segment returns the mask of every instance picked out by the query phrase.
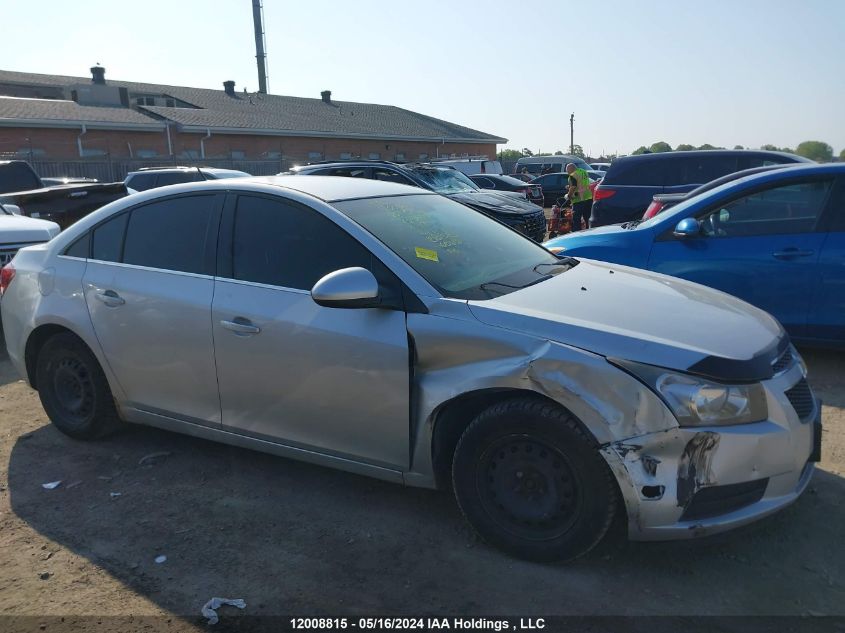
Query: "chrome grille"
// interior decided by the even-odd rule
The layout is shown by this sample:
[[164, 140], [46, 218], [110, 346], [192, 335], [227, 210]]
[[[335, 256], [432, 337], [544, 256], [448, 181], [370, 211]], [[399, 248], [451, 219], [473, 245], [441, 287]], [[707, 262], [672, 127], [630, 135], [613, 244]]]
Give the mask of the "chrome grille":
[[773, 373], [776, 375], [786, 371], [791, 366], [793, 359], [792, 347], [790, 345], [783, 353], [772, 365]]
[[802, 421], [813, 413], [815, 406], [815, 400], [809, 385], [806, 380], [802, 378], [799, 382], [785, 393], [789, 401]]

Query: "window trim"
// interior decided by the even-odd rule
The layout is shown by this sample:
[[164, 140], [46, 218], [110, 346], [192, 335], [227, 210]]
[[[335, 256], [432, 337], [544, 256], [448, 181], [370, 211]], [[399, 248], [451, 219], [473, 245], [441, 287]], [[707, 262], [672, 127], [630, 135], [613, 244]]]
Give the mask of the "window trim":
[[[837, 183], [837, 176], [829, 174], [816, 174], [812, 175], [797, 176], [779, 181], [775, 183], [769, 182], [745, 189], [732, 196], [722, 199], [718, 202], [710, 204], [693, 214], [680, 218], [655, 239], [655, 242], [670, 241], [683, 241], [691, 238], [677, 238], [673, 233], [675, 227], [681, 219], [694, 218], [700, 222], [704, 218], [719, 208], [764, 191], [799, 184], [807, 184], [817, 182], [831, 181], [831, 185], [822, 204], [820, 213], [814, 230], [801, 234], [825, 233], [827, 229], [830, 202]], [[701, 235], [692, 239], [743, 239], [762, 236], [722, 236], [718, 237]], [[764, 236], [785, 235], [793, 234], [789, 232], [781, 233], [768, 233]]]

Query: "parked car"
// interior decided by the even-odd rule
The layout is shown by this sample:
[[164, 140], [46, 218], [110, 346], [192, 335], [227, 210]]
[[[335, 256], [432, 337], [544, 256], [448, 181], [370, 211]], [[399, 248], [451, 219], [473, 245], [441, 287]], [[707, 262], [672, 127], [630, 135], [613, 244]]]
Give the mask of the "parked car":
[[523, 194], [527, 200], [542, 207], [544, 203], [542, 189], [539, 185], [526, 183], [518, 179], [503, 175], [480, 174], [478, 175], [468, 176], [476, 185], [482, 189], [513, 192]]
[[132, 193], [169, 185], [195, 181], [234, 178], [249, 177], [248, 173], [237, 170], [209, 167], [190, 167], [179, 166], [175, 167], [156, 167], [142, 168], [137, 171], [128, 173], [124, 182], [127, 188]]
[[100, 181], [95, 178], [81, 177], [42, 177], [41, 181], [44, 186], [55, 186], [73, 184], [93, 183], [97, 183]]
[[398, 164], [386, 161], [345, 161], [320, 163], [294, 168], [290, 173], [298, 175], [317, 175], [372, 179], [420, 187], [443, 195], [488, 215], [540, 243], [546, 237], [546, 221], [542, 208], [527, 201], [522, 194], [483, 190], [461, 172], [449, 167], [426, 164]]
[[796, 155], [781, 152], [742, 150], [702, 150], [643, 154], [624, 157], [614, 160], [602, 181], [596, 189], [590, 224], [594, 227], [640, 219], [656, 193], [684, 193], [724, 175], [753, 167], [768, 165], [805, 162], [813, 162]]
[[549, 173], [559, 173], [564, 172], [567, 164], [573, 163], [578, 167], [585, 170], [589, 170], [592, 168], [584, 160], [578, 157], [569, 155], [544, 155], [519, 158], [514, 168], [514, 172], [518, 174], [526, 171], [536, 177], [542, 175]]
[[28, 163], [24, 161], [0, 161], [0, 203], [15, 206], [22, 215], [54, 222], [65, 228], [94, 210], [114, 200], [124, 197], [127, 192], [123, 183], [108, 183], [76, 184], [57, 186], [46, 186]]
[[627, 517], [628, 533], [634, 539], [687, 538], [719, 532], [754, 521], [791, 503], [808, 487], [820, 449], [819, 406], [804, 377], [804, 365], [782, 328], [769, 315], [733, 297], [676, 278], [584, 260], [560, 259], [519, 234], [449, 198], [408, 186], [364, 179], [297, 177], [197, 182], [136, 194], [98, 210], [43, 246], [24, 248], [3, 271], [2, 319], [10, 362], [39, 394], [48, 417], [61, 432], [78, 439], [99, 438], [132, 421], [415, 486], [453, 488], [462, 511], [484, 540], [517, 555], [536, 560], [570, 559], [588, 551], [603, 537], [618, 512]]
[[606, 172], [610, 168], [610, 163], [598, 162], [590, 163], [591, 169], [598, 171]]
[[60, 233], [60, 227], [55, 222], [31, 218], [17, 214], [10, 209], [6, 205], [0, 204], [0, 266], [4, 266], [12, 260], [20, 248], [43, 243], [48, 241]]
[[[742, 178], [691, 198], [647, 221], [609, 226], [551, 240], [545, 245], [555, 252], [633, 266], [680, 277], [730, 293], [776, 316], [793, 338], [806, 343], [845, 346], [845, 164], [816, 165], [812, 164], [783, 168]], [[713, 322], [713, 327], [726, 327], [721, 323]]]
[[781, 164], [757, 167], [736, 172], [718, 178], [687, 193], [660, 194], [654, 195], [652, 201], [643, 216], [643, 220], [649, 219], [660, 213], [665, 211], [679, 203], [729, 182], [754, 174], [781, 168], [787, 166], [792, 165], [792, 163]]
[[476, 159], [445, 159], [441, 160], [432, 160], [431, 164], [439, 166], [449, 166], [469, 176], [481, 174], [503, 175], [503, 170], [500, 162], [496, 160]]
[[[568, 174], [564, 173], [553, 173], [540, 176], [531, 181], [531, 184], [536, 184], [541, 186], [544, 199], [544, 206], [551, 206], [557, 199], [562, 197], [567, 193], [568, 187]], [[599, 180], [596, 174], [593, 170], [587, 170], [591, 183], [591, 190], [595, 190], [595, 185]]]

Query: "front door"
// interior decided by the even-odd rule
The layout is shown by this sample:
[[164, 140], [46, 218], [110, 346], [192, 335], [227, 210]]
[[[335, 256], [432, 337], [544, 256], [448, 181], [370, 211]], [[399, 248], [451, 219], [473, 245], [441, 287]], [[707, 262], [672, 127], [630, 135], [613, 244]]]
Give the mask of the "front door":
[[214, 288], [214, 259], [222, 196], [197, 194], [164, 199], [139, 206], [111, 218], [92, 230], [91, 251], [83, 281], [85, 298], [97, 338], [108, 363], [126, 395], [128, 406], [201, 424], [219, 426], [220, 418], [211, 324], [211, 305]]
[[311, 208], [280, 198], [243, 194], [227, 203], [222, 240], [224, 253], [215, 287], [212, 316], [223, 425], [227, 430], [311, 450], [394, 468], [409, 467], [409, 360], [405, 312], [391, 309], [345, 309], [320, 307], [311, 299], [310, 289], [325, 273], [358, 265], [373, 270], [380, 282], [389, 274], [362, 245], [332, 221]]
[[828, 199], [831, 187], [831, 180], [813, 180], [775, 185], [716, 206], [698, 217], [703, 231], [699, 237], [675, 238], [670, 233], [662, 236], [653, 244], [648, 267], [654, 271], [680, 277], [715, 288], [736, 296], [770, 313], [778, 319], [793, 336], [804, 336], [820, 251], [826, 234], [820, 230], [819, 221]]

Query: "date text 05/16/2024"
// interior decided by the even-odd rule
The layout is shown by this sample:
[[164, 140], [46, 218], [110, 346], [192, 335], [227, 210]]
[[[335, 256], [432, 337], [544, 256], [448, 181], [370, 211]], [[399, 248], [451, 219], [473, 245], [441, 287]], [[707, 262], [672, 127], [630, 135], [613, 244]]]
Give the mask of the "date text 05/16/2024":
[[541, 618], [520, 618], [516, 621], [481, 618], [435, 617], [415, 618], [411, 617], [329, 618], [291, 618], [290, 625], [293, 630], [328, 631], [332, 630], [357, 629], [373, 631], [404, 630], [433, 631], [447, 630], [468, 631], [508, 631], [513, 630], [528, 631], [533, 630], [537, 631], [545, 629], [545, 620]]

